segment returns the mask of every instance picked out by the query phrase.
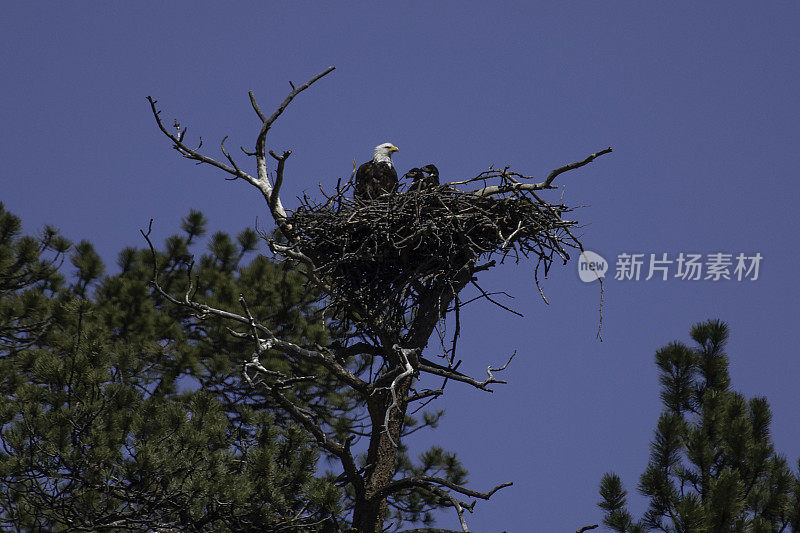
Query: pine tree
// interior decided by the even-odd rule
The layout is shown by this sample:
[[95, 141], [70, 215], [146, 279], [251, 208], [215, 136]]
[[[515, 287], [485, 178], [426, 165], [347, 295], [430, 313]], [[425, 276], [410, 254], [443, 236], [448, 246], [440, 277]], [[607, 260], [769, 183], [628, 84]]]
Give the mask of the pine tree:
[[64, 280], [58, 274], [58, 270], [71, 243], [59, 235], [55, 229], [47, 226], [39, 237], [21, 236], [21, 220], [7, 211], [0, 202], [0, 345], [3, 349], [20, 348], [34, 342], [47, 328], [55, 318], [55, 298]]
[[[318, 452], [307, 445], [308, 436], [294, 424], [285, 422], [264, 398], [248, 397], [239, 377], [247, 353], [217, 320], [201, 320], [153, 298], [146, 281], [152, 275], [151, 253], [127, 248], [119, 256], [120, 274], [103, 277], [104, 264], [88, 242], [77, 243], [69, 256], [74, 269], [65, 279], [58, 268], [71, 244], [48, 227], [40, 238], [20, 236], [21, 221], [0, 207], [0, 391], [0, 527], [5, 530], [32, 531], [101, 530], [244, 531], [265, 530], [306, 531], [331, 530], [341, 505], [341, 493], [327, 476], [316, 474]], [[234, 238], [220, 232], [211, 238], [209, 252], [198, 259], [196, 290], [223, 301], [244, 292], [253, 295], [254, 312], [288, 336], [326, 342], [325, 329], [309, 305], [307, 291], [296, 275], [259, 256], [245, 265], [241, 260], [257, 246], [254, 232], [246, 230]], [[164, 281], [178, 288], [186, 277], [177, 270], [190, 260], [190, 249], [205, 231], [205, 219], [195, 211], [184, 220], [184, 234], [170, 237], [160, 255], [166, 268]], [[299, 391], [310, 396], [325, 393], [320, 409], [346, 408], [346, 401], [318, 382], [315, 390]], [[264, 364], [279, 367], [278, 359]]]
[[[21, 236], [21, 221], [0, 207], [0, 281], [0, 329], [3, 341], [0, 358], [0, 527], [21, 530], [89, 530], [264, 531], [338, 531], [352, 504], [352, 496], [319, 468], [325, 464], [306, 434], [262, 388], [250, 386], [242, 378], [244, 365], [252, 359], [252, 343], [232, 334], [223, 319], [198, 315], [165, 300], [147, 285], [153, 276], [153, 255], [149, 249], [126, 248], [118, 255], [119, 274], [104, 275], [105, 267], [88, 241], [73, 245], [49, 227], [38, 237]], [[215, 305], [232, 306], [244, 295], [254, 316], [289, 340], [325, 346], [334, 334], [324, 324], [312, 290], [298, 273], [261, 255], [250, 258], [261, 240], [251, 229], [234, 236], [219, 232], [208, 238], [208, 251], [195, 260], [193, 253], [206, 233], [207, 219], [194, 210], [182, 221], [182, 233], [168, 237], [156, 256], [161, 284], [176, 294], [192, 293]], [[343, 439], [356, 432], [364, 411], [320, 365], [304, 364], [269, 351], [259, 359], [268, 372], [315, 376], [315, 380], [293, 384], [293, 400], [314, 416], [330, 422], [330, 431]], [[398, 454], [397, 471], [409, 475], [441, 474], [453, 482], [462, 482], [467, 474], [454, 455], [435, 446], [414, 463], [404, 449]], [[394, 495], [390, 501], [398, 524], [405, 520], [432, 522], [430, 511], [443, 505], [439, 500], [415, 488]], [[441, 412], [405, 417], [408, 428], [435, 427]], [[63, 273], [62, 263], [68, 255], [73, 269]]]
[[786, 460], [775, 451], [770, 436], [771, 413], [765, 397], [747, 399], [730, 389], [729, 362], [725, 349], [729, 333], [727, 325], [721, 321], [710, 320], [694, 325], [690, 334], [697, 346], [691, 347], [679, 342], [671, 343], [656, 352], [656, 362], [660, 372], [661, 394], [664, 410], [658, 420], [648, 465], [639, 482], [638, 491], [649, 498], [649, 508], [640, 520], [634, 521], [626, 506], [626, 492], [619, 477], [612, 473], [605, 474], [600, 483], [601, 507], [605, 512], [604, 524], [614, 531], [632, 533], [656, 530], [667, 532], [759, 532], [800, 531], [800, 479], [793, 473]]

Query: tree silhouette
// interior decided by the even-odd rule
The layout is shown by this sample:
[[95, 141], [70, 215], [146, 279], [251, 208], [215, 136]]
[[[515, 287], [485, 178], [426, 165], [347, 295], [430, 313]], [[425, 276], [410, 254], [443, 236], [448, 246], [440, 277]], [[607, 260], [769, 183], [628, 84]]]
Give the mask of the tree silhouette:
[[761, 532], [800, 531], [800, 479], [792, 473], [785, 459], [775, 452], [770, 436], [771, 413], [766, 399], [762, 397], [747, 399], [730, 389], [729, 362], [725, 349], [729, 333], [727, 325], [716, 319], [694, 325], [690, 334], [697, 346], [691, 347], [679, 342], [670, 343], [655, 354], [660, 373], [661, 394], [664, 410], [659, 418], [652, 443], [650, 461], [639, 482], [639, 491], [650, 499], [649, 507], [642, 518], [635, 523], [626, 507], [626, 493], [618, 476], [612, 473], [604, 474], [600, 485], [601, 507], [605, 512], [604, 523], [614, 531], [632, 533], [656, 530], [667, 532]]
[[[294, 211], [287, 210], [279, 196], [291, 152], [267, 149], [267, 133], [296, 96], [335, 69], [331, 67], [296, 87], [268, 117], [250, 92], [250, 102], [261, 123], [253, 150], [241, 149], [254, 162], [255, 174], [247, 173], [221, 142], [221, 161], [187, 145], [186, 128], [165, 126], [155, 100], [148, 97], [157, 125], [183, 157], [216, 168], [255, 187], [263, 197], [278, 233], [262, 233], [273, 253], [297, 269], [317, 292], [317, 303], [335, 340], [328, 344], [293, 341], [263, 322], [252, 310], [253, 300], [243, 293], [237, 310], [229, 305], [217, 305], [197, 295], [193, 281], [181, 295], [165, 285], [159, 276], [160, 265], [154, 252], [153, 286], [161, 297], [202, 317], [217, 317], [229, 321], [233, 337], [250, 340], [253, 354], [244, 366], [242, 394], [258, 391], [282, 409], [289, 420], [303, 428], [321, 452], [337, 462], [341, 473], [337, 479], [347, 490], [353, 530], [366, 533], [382, 532], [387, 520], [418, 519], [425, 510], [448, 505], [456, 511], [463, 531], [468, 531], [464, 511], [472, 511], [476, 499], [486, 499], [511, 483], [505, 482], [483, 492], [465, 487], [464, 471], [451, 455], [434, 450], [415, 465], [407, 462], [402, 439], [414, 429], [409, 414], [444, 393], [445, 384], [453, 380], [486, 391], [504, 381], [495, 376], [512, 361], [504, 356], [499, 366], [488, 365], [485, 379], [460, 372], [457, 348], [462, 289], [474, 285], [480, 297], [501, 305], [477, 284], [477, 275], [507, 260], [535, 259], [537, 278], [540, 267], [546, 273], [555, 260], [568, 261], [571, 251], [584, 249], [569, 229], [577, 223], [564, 218], [570, 207], [540, 197], [561, 173], [584, 166], [612, 149], [608, 148], [577, 162], [553, 170], [542, 181], [510, 170], [491, 168], [472, 177], [421, 190], [393, 191], [374, 199], [351, 199], [352, 179], [339, 182], [318, 200], [304, 197]], [[309, 386], [321, 379], [334, 379], [364, 414], [358, 426], [341, 427], [337, 419], [315, 411], [297, 397], [296, 388]], [[428, 345], [433, 334], [447, 319], [454, 323], [452, 337], [435, 348]], [[285, 360], [287, 367], [279, 371], [265, 367], [264, 359]], [[353, 450], [360, 438], [367, 439], [363, 456]], [[296, 371], [300, 362], [315, 368], [309, 373]], [[442, 380], [437, 388], [423, 387], [431, 378]], [[423, 417], [423, 424], [433, 424], [435, 417]]]

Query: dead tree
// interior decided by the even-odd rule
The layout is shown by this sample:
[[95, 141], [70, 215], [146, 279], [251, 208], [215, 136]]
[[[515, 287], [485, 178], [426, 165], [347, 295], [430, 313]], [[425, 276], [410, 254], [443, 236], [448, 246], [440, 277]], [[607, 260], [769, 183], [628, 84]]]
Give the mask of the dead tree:
[[[476, 498], [488, 499], [510, 481], [482, 493], [436, 476], [413, 476], [396, 479], [395, 460], [408, 409], [440, 396], [449, 380], [490, 392], [493, 384], [506, 383], [494, 375], [508, 367], [511, 357], [500, 367], [488, 366], [484, 379], [460, 372], [457, 348], [460, 309], [466, 304], [458, 296], [468, 285], [476, 286], [478, 297], [502, 305], [477, 284], [477, 275], [509, 260], [534, 259], [537, 285], [539, 271], [546, 273], [555, 261], [567, 262], [571, 251], [583, 249], [571, 230], [577, 223], [563, 217], [572, 209], [560, 202], [545, 201], [539, 192], [556, 188], [553, 183], [558, 174], [584, 166], [612, 149], [606, 148], [581, 161], [558, 168], [541, 181], [510, 170], [490, 168], [474, 177], [420, 190], [393, 192], [368, 201], [352, 199], [350, 180], [321, 193], [321, 199], [302, 198], [294, 211], [287, 210], [279, 197], [291, 151], [276, 152], [267, 148], [267, 134], [294, 97], [334, 70], [332, 66], [300, 86], [296, 86], [270, 116], [263, 112], [251, 91], [250, 102], [261, 123], [253, 151], [241, 150], [255, 161], [256, 174], [247, 173], [226, 148], [224, 138], [220, 148], [224, 159], [214, 159], [187, 144], [186, 129], [166, 127], [155, 100], [148, 98], [158, 126], [182, 157], [215, 167], [259, 190], [278, 229], [273, 235], [264, 234], [273, 253], [296, 266], [318, 290], [330, 328], [339, 332], [341, 340], [328, 346], [301, 346], [280, 338], [252, 316], [243, 298], [240, 311], [213, 308], [192, 298], [191, 290], [181, 297], [169, 294], [160, 287], [156, 270], [152, 285], [166, 298], [203, 316], [214, 315], [232, 322], [231, 334], [252, 339], [255, 350], [243, 370], [244, 386], [263, 387], [290, 418], [307, 430], [322, 451], [336, 459], [342, 468], [340, 479], [352, 494], [352, 529], [359, 532], [383, 532], [388, 500], [394, 494], [411, 489], [423, 490], [455, 509], [463, 531], [468, 531], [463, 511], [472, 511]], [[366, 461], [360, 468], [351, 448], [355, 435], [338, 439], [332, 428], [292, 399], [291, 386], [316, 376], [285, 375], [265, 368], [261, 361], [267, 352], [320, 365], [357, 396], [368, 415]], [[440, 336], [438, 346], [427, 350], [430, 337], [447, 318], [455, 323], [453, 338]], [[442, 380], [435, 389], [416, 386], [425, 375]]]

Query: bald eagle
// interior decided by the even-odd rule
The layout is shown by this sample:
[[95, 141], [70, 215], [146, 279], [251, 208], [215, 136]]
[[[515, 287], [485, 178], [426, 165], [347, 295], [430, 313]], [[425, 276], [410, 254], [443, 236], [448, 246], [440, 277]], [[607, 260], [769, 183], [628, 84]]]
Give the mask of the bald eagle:
[[355, 173], [355, 185], [354, 198], [362, 200], [368, 200], [376, 198], [380, 195], [395, 191], [398, 185], [397, 173], [391, 161], [391, 155], [400, 150], [390, 143], [384, 143], [375, 147], [373, 159], [361, 165]]
[[439, 173], [437, 167], [431, 163], [421, 168], [413, 168], [404, 176], [413, 180], [409, 190], [419, 190], [428, 189], [439, 185]]

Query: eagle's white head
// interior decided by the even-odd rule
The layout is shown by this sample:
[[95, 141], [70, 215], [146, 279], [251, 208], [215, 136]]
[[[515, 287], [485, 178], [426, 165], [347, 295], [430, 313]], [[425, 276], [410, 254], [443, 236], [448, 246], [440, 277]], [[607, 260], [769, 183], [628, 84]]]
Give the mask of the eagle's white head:
[[379, 145], [375, 147], [374, 152], [373, 161], [376, 163], [385, 163], [392, 167], [391, 155], [395, 152], [399, 151], [399, 148], [388, 142]]

